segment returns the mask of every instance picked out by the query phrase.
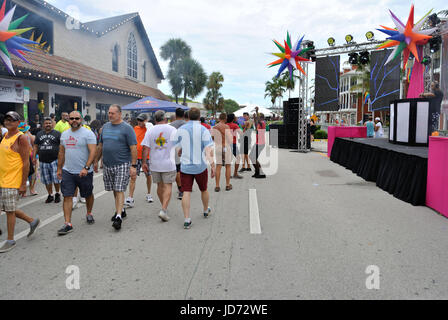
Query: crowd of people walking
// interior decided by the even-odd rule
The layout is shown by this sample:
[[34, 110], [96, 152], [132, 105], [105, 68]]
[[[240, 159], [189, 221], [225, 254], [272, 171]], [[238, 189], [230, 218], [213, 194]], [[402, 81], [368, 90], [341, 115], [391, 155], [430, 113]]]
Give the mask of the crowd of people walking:
[[182, 200], [185, 230], [193, 226], [190, 211], [193, 186], [195, 181], [201, 193], [204, 218], [208, 218], [213, 211], [209, 205], [210, 195], [208, 191], [209, 177], [215, 180], [215, 192], [221, 192], [221, 170], [225, 167], [225, 191], [232, 191], [231, 179], [243, 179], [242, 172], [255, 170], [253, 178], [266, 179], [258, 159], [265, 146], [265, 135], [266, 125], [263, 114], [258, 114], [258, 107], [252, 118], [246, 112], [243, 123], [238, 124], [234, 114], [220, 113], [218, 122], [210, 122], [201, 117], [200, 110], [196, 108], [186, 111], [180, 108], [169, 122], [165, 111], [156, 111], [151, 123], [146, 114], [140, 114], [134, 120], [134, 127], [125, 121], [120, 105], [111, 105], [108, 112], [109, 121], [102, 126], [100, 121], [94, 120], [88, 127], [79, 111], [61, 114], [61, 120], [56, 123], [54, 115], [44, 117], [42, 122], [37, 115], [31, 126], [24, 122], [23, 117], [16, 112], [8, 112], [4, 117], [0, 116], [1, 131], [0, 154], [0, 209], [7, 213], [7, 240], [0, 249], [0, 253], [8, 252], [15, 247], [14, 233], [16, 218], [24, 220], [30, 224], [29, 238], [35, 232], [40, 223], [39, 219], [30, 217], [18, 208], [19, 198], [26, 195], [29, 185], [31, 197], [36, 194], [34, 187], [38, 176], [49, 194], [44, 203], [62, 203], [65, 223], [57, 232], [60, 237], [73, 232], [72, 213], [80, 200], [86, 203], [86, 224], [94, 224], [94, 174], [103, 168], [103, 179], [105, 190], [113, 193], [115, 211], [111, 219], [114, 230], [120, 230], [127, 215], [126, 209], [135, 208], [135, 194], [137, 178], [143, 173], [146, 180], [146, 202], [154, 203], [151, 193], [153, 183], [157, 185], [156, 193], [160, 204], [159, 218], [164, 222], [170, 221], [169, 206], [172, 196], [173, 183], [177, 185], [177, 199]]

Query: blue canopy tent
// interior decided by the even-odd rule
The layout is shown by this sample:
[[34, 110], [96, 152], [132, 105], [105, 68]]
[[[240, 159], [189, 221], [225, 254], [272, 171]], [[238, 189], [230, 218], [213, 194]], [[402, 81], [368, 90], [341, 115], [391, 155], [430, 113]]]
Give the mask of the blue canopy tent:
[[131, 111], [136, 111], [141, 113], [144, 112], [149, 112], [153, 113], [157, 111], [162, 110], [166, 112], [175, 112], [177, 108], [181, 108], [188, 112], [189, 108], [186, 106], [180, 105], [169, 101], [165, 101], [161, 100], [149, 96], [142, 99], [123, 107], [122, 106], [122, 110]]

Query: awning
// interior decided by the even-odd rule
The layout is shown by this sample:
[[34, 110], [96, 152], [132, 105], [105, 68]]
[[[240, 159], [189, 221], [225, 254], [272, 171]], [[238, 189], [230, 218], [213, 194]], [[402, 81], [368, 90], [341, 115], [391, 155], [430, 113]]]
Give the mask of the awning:
[[155, 112], [161, 110], [168, 112], [175, 112], [177, 108], [181, 108], [184, 110], [189, 110], [189, 108], [185, 106], [174, 103], [173, 102], [160, 100], [150, 96], [142, 99], [123, 107], [122, 110], [132, 111], [149, 112]]

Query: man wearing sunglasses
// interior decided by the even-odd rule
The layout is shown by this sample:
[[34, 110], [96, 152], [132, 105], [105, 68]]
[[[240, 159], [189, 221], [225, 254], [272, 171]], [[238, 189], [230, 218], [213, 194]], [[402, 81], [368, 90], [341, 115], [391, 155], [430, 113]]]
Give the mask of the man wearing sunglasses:
[[13, 249], [16, 245], [14, 238], [14, 233], [16, 218], [26, 221], [30, 224], [30, 230], [28, 238], [34, 233], [41, 220], [31, 218], [22, 211], [17, 208], [19, 197], [26, 195], [26, 184], [28, 177], [30, 162], [30, 146], [27, 138], [18, 129], [21, 118], [19, 114], [15, 112], [8, 112], [5, 117], [4, 123], [8, 131], [0, 143], [0, 209], [5, 211], [7, 215], [7, 222], [8, 236], [7, 240], [0, 249], [0, 253], [4, 253]]
[[65, 225], [57, 232], [61, 236], [65, 235], [73, 231], [71, 220], [73, 205], [73, 199], [76, 188], [79, 188], [81, 196], [86, 199], [87, 217], [87, 224], [93, 224], [94, 220], [92, 212], [94, 202], [93, 187], [93, 169], [91, 168], [94, 161], [96, 152], [97, 140], [93, 132], [82, 126], [82, 119], [81, 114], [77, 111], [73, 111], [69, 116], [70, 129], [62, 133], [60, 149], [58, 159], [58, 166], [57, 175], [59, 180], [62, 180], [61, 189], [64, 197], [63, 208], [65, 220]]

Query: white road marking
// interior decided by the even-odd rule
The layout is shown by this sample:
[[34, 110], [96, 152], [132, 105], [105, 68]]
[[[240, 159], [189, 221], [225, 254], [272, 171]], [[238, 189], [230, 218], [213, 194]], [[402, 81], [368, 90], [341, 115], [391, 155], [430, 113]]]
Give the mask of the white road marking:
[[[63, 211], [41, 222], [36, 231], [57, 220], [61, 218], [63, 218], [64, 214]], [[15, 240], [16, 241], [20, 240], [28, 235], [29, 231], [30, 230], [26, 230], [14, 236]], [[97, 199], [103, 196], [108, 193], [107, 191], [103, 191], [96, 194], [95, 195], [95, 199]], [[82, 207], [86, 206], [84, 205], [86, 204], [80, 204], [78, 208], [78, 210]]]
[[[21, 204], [16, 208], [21, 209], [32, 204], [43, 200], [47, 198], [49, 196], [47, 195], [40, 197], [32, 200], [28, 202]], [[95, 175], [94, 178], [98, 178], [103, 176], [103, 173], [97, 175]], [[0, 215], [4, 215], [6, 214], [5, 212], [1, 211]]]
[[250, 189], [249, 191], [249, 195], [250, 217], [250, 230], [251, 234], [261, 234], [261, 227], [259, 213], [258, 202], [257, 197], [257, 193], [256, 189]]

